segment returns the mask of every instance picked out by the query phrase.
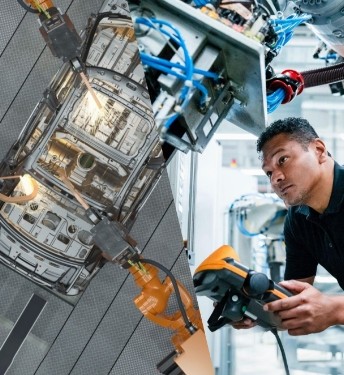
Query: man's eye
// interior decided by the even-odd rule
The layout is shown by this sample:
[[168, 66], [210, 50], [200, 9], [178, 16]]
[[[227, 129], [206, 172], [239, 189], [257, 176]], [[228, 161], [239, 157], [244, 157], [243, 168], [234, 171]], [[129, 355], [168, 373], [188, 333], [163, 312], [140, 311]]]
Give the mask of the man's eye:
[[272, 174], [271, 172], [266, 172], [266, 176], [270, 179]]
[[279, 163], [280, 165], [284, 163], [287, 159], [287, 158], [288, 157], [284, 156], [279, 159]]

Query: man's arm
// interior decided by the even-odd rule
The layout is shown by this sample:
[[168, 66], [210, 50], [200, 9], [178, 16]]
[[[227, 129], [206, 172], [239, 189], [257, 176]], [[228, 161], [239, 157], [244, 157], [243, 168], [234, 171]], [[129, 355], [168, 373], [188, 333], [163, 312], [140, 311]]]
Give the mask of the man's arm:
[[279, 284], [284, 287], [296, 295], [294, 296], [269, 303], [264, 306], [265, 310], [277, 313], [281, 317], [282, 321], [281, 328], [288, 330], [289, 335], [302, 335], [319, 332], [324, 330], [331, 326], [339, 324], [344, 324], [344, 296], [330, 296], [322, 293], [311, 285], [314, 280], [314, 277], [306, 278], [307, 279], [284, 281]]

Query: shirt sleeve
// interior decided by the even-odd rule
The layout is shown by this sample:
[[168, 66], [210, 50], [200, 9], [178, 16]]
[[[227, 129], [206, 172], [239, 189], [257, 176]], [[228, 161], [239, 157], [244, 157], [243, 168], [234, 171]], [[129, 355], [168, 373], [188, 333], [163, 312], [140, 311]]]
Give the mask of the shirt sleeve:
[[307, 249], [305, 241], [301, 241], [303, 237], [302, 233], [303, 229], [301, 224], [292, 212], [291, 213], [290, 209], [286, 217], [284, 228], [284, 232], [286, 247], [286, 265], [284, 278], [285, 280], [296, 279], [301, 279], [315, 276], [318, 262], [312, 257], [311, 249]]

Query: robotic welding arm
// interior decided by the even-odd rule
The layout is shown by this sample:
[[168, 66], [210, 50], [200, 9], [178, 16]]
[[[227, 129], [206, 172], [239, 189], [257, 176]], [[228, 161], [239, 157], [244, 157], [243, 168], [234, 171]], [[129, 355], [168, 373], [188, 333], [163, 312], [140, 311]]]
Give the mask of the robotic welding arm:
[[[127, 262], [123, 267], [129, 267], [128, 270], [132, 275], [137, 286], [141, 289], [141, 293], [133, 300], [135, 304], [145, 317], [161, 327], [170, 329], [174, 331], [172, 340], [175, 350], [160, 362], [157, 366], [158, 370], [164, 375], [179, 373], [188, 375], [199, 374], [211, 375], [214, 371], [210, 359], [203, 327], [199, 310], [194, 307], [192, 298], [190, 294], [183, 285], [178, 282], [170, 271], [156, 261], [135, 256], [135, 260]], [[167, 314], [170, 299], [174, 290], [179, 309], [173, 314]], [[158, 269], [162, 270], [169, 276], [163, 281], [161, 281], [158, 274]]]
[[[176, 280], [172, 272], [155, 260], [145, 259], [140, 255], [135, 242], [130, 236], [125, 227], [116, 221], [110, 221], [107, 217], [103, 217], [95, 210], [88, 206], [81, 196], [71, 184], [68, 179], [64, 177], [64, 182], [68, 185], [74, 195], [84, 207], [90, 219], [96, 224], [91, 230], [95, 244], [102, 250], [102, 256], [109, 261], [119, 265], [124, 269], [128, 270], [133, 277], [136, 285], [140, 288], [141, 292], [134, 300], [135, 305], [147, 319], [160, 326], [174, 331], [172, 340], [175, 350], [160, 362], [157, 366], [158, 370], [164, 375], [175, 374], [181, 374], [192, 375], [201, 373], [205, 375], [213, 375], [213, 370], [207, 347], [203, 326], [199, 310], [195, 309], [192, 297], [185, 287]], [[174, 290], [178, 307], [176, 312], [172, 314], [166, 314]], [[159, 276], [159, 269], [165, 272], [168, 277], [162, 282]]]

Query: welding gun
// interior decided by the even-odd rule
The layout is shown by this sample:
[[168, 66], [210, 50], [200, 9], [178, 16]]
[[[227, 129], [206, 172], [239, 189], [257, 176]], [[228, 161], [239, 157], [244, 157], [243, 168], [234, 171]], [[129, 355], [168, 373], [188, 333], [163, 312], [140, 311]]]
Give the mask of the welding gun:
[[239, 262], [239, 258], [233, 248], [226, 244], [218, 249], [202, 262], [196, 270], [193, 278], [196, 294], [200, 296], [205, 296], [216, 302], [214, 310], [208, 321], [209, 329], [213, 332], [228, 323], [238, 322], [246, 317], [251, 319], [261, 326], [268, 329], [278, 328], [281, 322], [278, 316], [271, 312], [267, 312], [263, 310], [263, 304], [280, 299], [286, 298], [292, 295], [289, 291], [273, 282], [264, 274], [251, 270]]
[[[26, 0], [27, 3], [35, 13], [39, 14], [40, 31], [47, 45], [55, 57], [61, 58], [64, 62], [69, 61], [71, 62], [78, 61], [81, 51], [82, 41], [70, 19], [67, 14], [63, 14], [56, 8], [51, 0]], [[75, 64], [78, 66], [81, 64]]]

